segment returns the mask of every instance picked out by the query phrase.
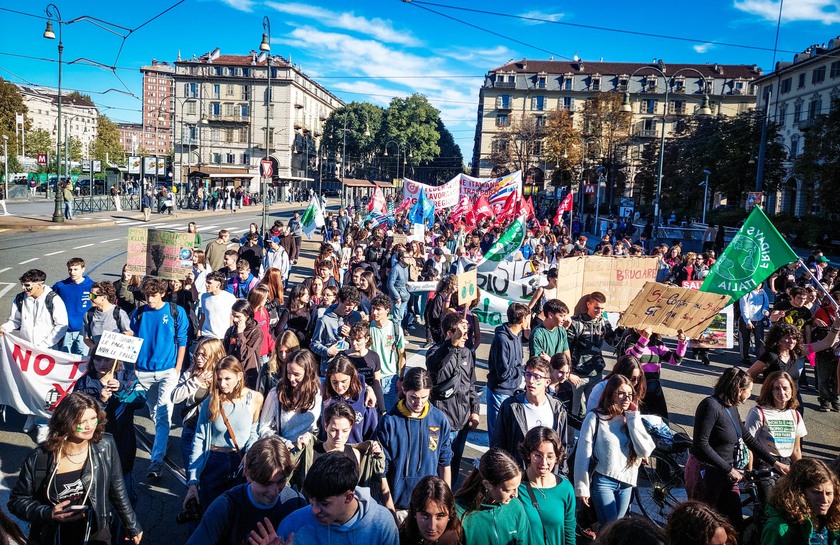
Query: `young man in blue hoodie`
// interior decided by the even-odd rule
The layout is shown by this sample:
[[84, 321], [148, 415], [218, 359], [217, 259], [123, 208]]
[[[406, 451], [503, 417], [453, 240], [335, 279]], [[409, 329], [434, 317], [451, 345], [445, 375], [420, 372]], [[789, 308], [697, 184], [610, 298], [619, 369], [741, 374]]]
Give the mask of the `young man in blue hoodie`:
[[357, 461], [342, 452], [329, 452], [317, 458], [306, 476], [303, 486], [304, 492], [310, 499], [310, 505], [294, 512], [285, 518], [279, 526], [277, 534], [284, 543], [348, 545], [368, 544], [373, 545], [399, 545], [397, 525], [391, 512], [373, 500], [367, 488], [357, 487], [360, 473]]
[[83, 259], [75, 257], [67, 261], [68, 278], [58, 282], [52, 288], [58, 295], [66, 307], [68, 318], [68, 328], [60, 348], [63, 351], [84, 356], [88, 356], [89, 348], [84, 342], [83, 323], [85, 313], [91, 306], [90, 291], [94, 283], [89, 277], [85, 276], [85, 263]]
[[530, 329], [531, 315], [528, 305], [521, 303], [512, 303], [507, 310], [507, 323], [497, 326], [490, 348], [488, 360], [487, 391], [487, 421], [488, 437], [493, 438], [495, 422], [502, 403], [523, 385], [523, 355], [522, 334], [523, 330]]
[[154, 478], [161, 478], [163, 459], [166, 453], [171, 424], [172, 408], [172, 393], [177, 383], [186, 351], [188, 320], [184, 309], [173, 303], [168, 303], [163, 300], [167, 290], [167, 280], [147, 276], [143, 281], [141, 289], [146, 298], [147, 304], [133, 312], [131, 318], [131, 328], [135, 336], [143, 339], [135, 367], [135, 371], [138, 381], [147, 391], [147, 403], [152, 421], [155, 425], [155, 437], [147, 477]]

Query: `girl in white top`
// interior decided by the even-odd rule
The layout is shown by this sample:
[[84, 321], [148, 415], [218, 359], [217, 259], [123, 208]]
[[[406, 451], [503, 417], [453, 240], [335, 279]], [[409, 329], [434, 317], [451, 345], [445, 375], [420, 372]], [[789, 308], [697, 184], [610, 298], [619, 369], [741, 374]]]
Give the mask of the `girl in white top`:
[[[633, 385], [625, 376], [616, 374], [609, 379], [596, 410], [587, 414], [582, 425], [574, 462], [575, 493], [579, 500], [588, 506], [593, 503], [601, 527], [614, 520], [621, 518], [626, 514], [637, 478], [637, 470], [643, 459], [653, 452], [655, 444], [644, 428], [639, 411], [633, 401], [635, 395]], [[590, 459], [597, 460], [592, 475], [588, 473]]]

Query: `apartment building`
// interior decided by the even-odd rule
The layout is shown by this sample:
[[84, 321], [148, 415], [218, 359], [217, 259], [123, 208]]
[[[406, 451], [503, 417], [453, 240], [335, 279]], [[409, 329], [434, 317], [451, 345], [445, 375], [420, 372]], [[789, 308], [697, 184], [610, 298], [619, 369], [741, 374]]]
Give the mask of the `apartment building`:
[[303, 189], [312, 181], [316, 168], [317, 151], [326, 118], [344, 103], [281, 56], [272, 56], [270, 60], [270, 99], [268, 95], [269, 75], [269, 59], [265, 54], [252, 51], [246, 55], [223, 55], [218, 48], [211, 52], [186, 60], [180, 59], [174, 63], [175, 97], [175, 173], [186, 181], [189, 172], [200, 171], [212, 180], [225, 184], [246, 185], [254, 192], [259, 191], [259, 162], [269, 155], [273, 164], [274, 179], [283, 189]]
[[[62, 143], [69, 137], [78, 138], [82, 145], [82, 158], [88, 157], [91, 145], [96, 140], [99, 111], [89, 98], [80, 94], [62, 90], [62, 122], [61, 133]], [[53, 147], [57, 144], [58, 93], [56, 89], [46, 87], [21, 85], [17, 85], [27, 109], [27, 115], [31, 122], [31, 129], [45, 129], [50, 135]]]
[[169, 155], [174, 147], [173, 140], [174, 132], [174, 68], [171, 64], [153, 59], [151, 65], [140, 67], [143, 83], [143, 111], [141, 145], [148, 155], [161, 156]]
[[143, 144], [144, 130], [142, 123], [116, 123], [119, 134], [119, 138], [121, 147], [125, 152], [127, 156], [137, 156]]

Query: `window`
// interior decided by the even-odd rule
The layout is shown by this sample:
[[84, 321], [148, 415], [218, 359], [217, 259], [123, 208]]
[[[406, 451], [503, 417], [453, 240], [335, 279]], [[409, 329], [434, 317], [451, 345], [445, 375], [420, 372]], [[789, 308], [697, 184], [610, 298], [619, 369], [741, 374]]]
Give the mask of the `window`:
[[251, 73], [250, 72], [250, 68], [242, 68], [242, 76], [245, 77], [250, 77]]
[[744, 82], [742, 81], [737, 81], [733, 82], [733, 93], [736, 94], [743, 94], [744, 88]]
[[572, 97], [562, 97], [562, 108], [568, 111], [573, 111], [573, 105], [574, 105]]
[[653, 119], [644, 119], [641, 125], [641, 136], [647, 137], [651, 137], [656, 136], [655, 123]]
[[648, 92], [655, 92], [657, 88], [657, 84], [658, 80], [657, 76], [647, 76], [643, 83], [644, 88]]
[[497, 109], [511, 109], [511, 99], [510, 95], [499, 95], [497, 98], [497, 106], [496, 104]]
[[647, 114], [655, 114], [657, 110], [658, 100], [654, 99], [646, 99], [640, 101], [640, 113]]
[[235, 90], [235, 85], [229, 83], [226, 87], [226, 96], [230, 97], [234, 96]]
[[835, 61], [831, 63], [830, 68], [830, 76], [831, 78], [835, 78], [840, 77], [840, 61]]
[[246, 153], [243, 153], [241, 157], [242, 157], [242, 164], [246, 165], [250, 165], [250, 155]]
[[779, 110], [778, 122], [780, 127], [785, 127], [786, 122], [787, 110], [787, 104], [784, 103], [780, 105]]
[[822, 106], [822, 102], [820, 97], [816, 96], [809, 102], [808, 115], [808, 120], [813, 120], [821, 114]]
[[210, 104], [210, 111], [211, 115], [216, 116], [222, 115], [221, 114], [221, 104], [217, 102], [214, 102]]
[[682, 78], [678, 78], [673, 81], [673, 91], [677, 93], [684, 93], [685, 91], [685, 80]]
[[617, 83], [617, 90], [620, 91], [626, 91], [628, 90], [629, 78], [624, 76], [618, 78]]
[[599, 77], [592, 77], [591, 80], [591, 84], [590, 86], [592, 91], [599, 91], [601, 86], [601, 78]]
[[545, 110], [545, 96], [534, 96], [532, 99], [532, 110], [541, 111]]
[[240, 104], [240, 113], [241, 117], [245, 118], [249, 117], [249, 105], [247, 104]]
[[218, 66], [212, 68], [212, 73], [217, 76], [221, 76], [222, 74], [222, 67], [218, 67]]
[[191, 98], [198, 98], [198, 83], [184, 83], [184, 96]]
[[251, 90], [250, 86], [244, 84], [241, 88], [241, 99], [244, 100], [250, 100], [251, 96]]
[[516, 77], [515, 75], [509, 75], [508, 78], [508, 82], [515, 85]]
[[212, 152], [214, 153], [211, 153], [211, 162], [217, 164], [221, 164], [222, 158], [222, 157], [221, 153], [216, 152]]
[[224, 115], [230, 117], [234, 116], [235, 114], [235, 109], [236, 109], [234, 104], [226, 103], [224, 106]]
[[492, 141], [491, 146], [491, 151], [494, 153], [503, 152], [508, 149], [508, 140], [503, 138], [499, 138]]
[[798, 81], [798, 88], [802, 89], [805, 85], [805, 81], [806, 75], [806, 73], [799, 74]]
[[538, 76], [537, 79], [536, 83], [536, 87], [539, 89], [545, 89], [546, 87], [546, 76]]
[[684, 115], [686, 112], [686, 101], [682, 100], [674, 100], [669, 105], [669, 113], [679, 115]]
[[802, 110], [802, 103], [801, 101], [797, 101], [794, 106], [793, 122], [797, 124], [800, 120], [801, 122]]
[[220, 85], [218, 84], [213, 84], [212, 93], [211, 98], [217, 99], [220, 98]]
[[509, 119], [507, 114], [498, 114], [496, 117], [496, 126], [499, 127], [508, 127], [510, 124]]
[[210, 130], [211, 136], [211, 141], [214, 142], [219, 142], [221, 139], [221, 132], [219, 128], [213, 128]]
[[563, 89], [566, 90], [572, 90], [573, 88], [573, 77], [571, 76], [566, 76], [563, 80]]
[[235, 163], [235, 155], [231, 153], [227, 153], [225, 159], [226, 159], [226, 163], [231, 164]]
[[270, 97], [270, 101], [273, 101], [274, 94], [274, 89], [271, 89], [267, 88], [265, 92], [263, 94], [263, 100], [264, 102], [269, 101], [269, 95]]
[[791, 136], [790, 143], [790, 159], [794, 159], [798, 156], [799, 152], [799, 139], [800, 141], [799, 135], [795, 135]]
[[540, 140], [536, 140], [533, 144], [532, 154], [538, 156], [542, 155], [543, 149], [543, 142]]
[[272, 119], [274, 118], [274, 105], [272, 104], [273, 105], [269, 105], [269, 118]]
[[536, 127], [541, 129], [545, 127], [546, 119], [547, 118], [543, 115], [536, 115], [534, 119]]

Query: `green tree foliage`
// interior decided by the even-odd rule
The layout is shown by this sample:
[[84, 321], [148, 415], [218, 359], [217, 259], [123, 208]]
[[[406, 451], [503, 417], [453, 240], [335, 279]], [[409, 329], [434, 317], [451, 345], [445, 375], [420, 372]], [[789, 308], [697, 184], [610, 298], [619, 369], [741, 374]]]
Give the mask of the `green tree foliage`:
[[55, 156], [55, 149], [49, 133], [46, 129], [34, 129], [26, 133], [26, 144], [27, 154], [30, 156], [35, 156], [38, 154], [46, 153], [51, 156]]
[[377, 146], [376, 137], [380, 130], [384, 114], [383, 108], [367, 103], [353, 102], [334, 111], [327, 120], [325, 124], [323, 139], [323, 147], [328, 156], [335, 160], [336, 164], [340, 169], [342, 152], [346, 149], [346, 155], [344, 159], [345, 172], [344, 177], [354, 177], [363, 170], [365, 163], [370, 164], [372, 158], [375, 154]]
[[100, 114], [98, 120], [98, 129], [97, 136], [91, 147], [90, 154], [92, 158], [103, 161], [103, 167], [107, 164], [122, 164], [125, 160], [125, 154], [120, 144], [118, 127], [105, 115]]
[[794, 175], [803, 182], [802, 186], [806, 193], [806, 209], [810, 210], [810, 206], [816, 199], [820, 204], [823, 211], [835, 213], [840, 205], [840, 101], [835, 101], [827, 115], [818, 117], [805, 134], [805, 143], [803, 152], [797, 157], [794, 166]]
[[78, 137], [71, 136], [69, 142], [69, 150], [70, 160], [76, 162], [80, 162], [83, 158], [83, 145], [81, 141]]
[[438, 124], [440, 112], [430, 104], [425, 96], [418, 94], [405, 98], [393, 97], [385, 114], [380, 141], [384, 143], [391, 140], [404, 144], [403, 149], [407, 149], [408, 153], [403, 152], [403, 157], [407, 157], [407, 167], [406, 176], [411, 177], [415, 175], [413, 168], [424, 162], [428, 162], [441, 154], [440, 141], [441, 136], [438, 130]]
[[607, 168], [608, 200], [607, 204], [611, 205], [610, 199], [621, 193], [621, 190], [614, 190], [618, 184], [616, 180], [618, 172], [626, 166], [624, 162], [625, 154], [618, 151], [629, 141], [631, 122], [631, 113], [622, 111], [623, 95], [617, 92], [605, 92], [586, 100], [582, 113], [583, 121], [583, 136], [595, 142], [594, 147], [600, 151], [602, 165]]
[[[10, 155], [15, 155], [15, 150], [19, 149], [18, 138], [15, 128], [15, 114], [24, 114], [24, 130], [28, 132], [31, 127], [31, 122], [27, 115], [28, 109], [24, 104], [22, 96], [15, 85], [1, 78], [0, 79], [0, 133], [9, 137], [8, 146]], [[29, 151], [28, 140], [27, 138], [27, 152]]]
[[543, 145], [543, 156], [547, 163], [556, 165], [556, 172], [565, 172], [569, 174], [563, 178], [569, 180], [573, 178], [572, 174], [576, 171], [580, 170], [584, 153], [585, 142], [579, 131], [575, 127], [571, 116], [566, 109], [552, 110], [548, 115], [545, 126]]
[[437, 130], [440, 135], [439, 143], [440, 153], [430, 161], [423, 162], [416, 169], [416, 178], [419, 182], [435, 185], [446, 182], [455, 176], [464, 172], [463, 157], [460, 148], [456, 143], [452, 135], [439, 118], [437, 124]]

